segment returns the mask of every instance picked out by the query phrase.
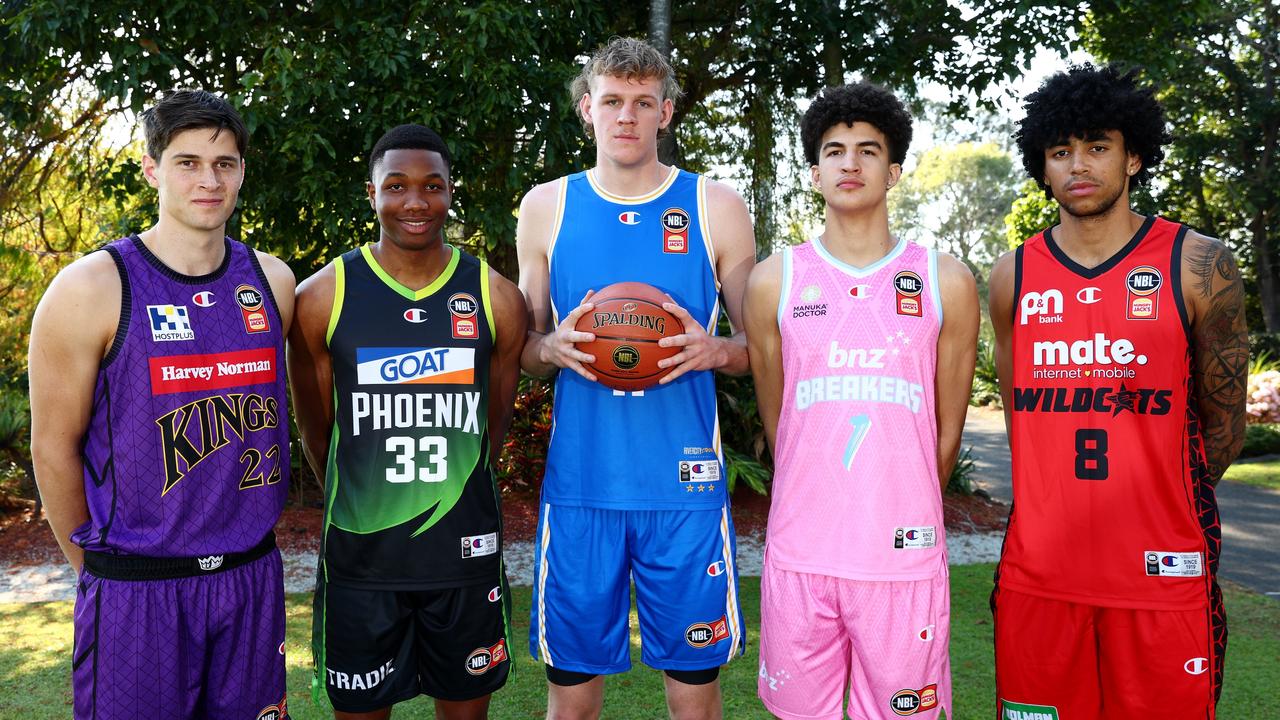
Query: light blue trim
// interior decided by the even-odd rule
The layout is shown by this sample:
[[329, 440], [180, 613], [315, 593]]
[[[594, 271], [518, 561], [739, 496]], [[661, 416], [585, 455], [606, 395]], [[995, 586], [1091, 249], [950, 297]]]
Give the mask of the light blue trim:
[[789, 301], [792, 280], [791, 276], [792, 272], [792, 258], [793, 246], [787, 246], [783, 248], [782, 269], [782, 282], [777, 311], [777, 321], [779, 330], [781, 330], [784, 314], [784, 310]]
[[938, 254], [936, 249], [928, 249], [930, 281], [935, 310], [937, 314], [939, 327], [941, 327], [943, 320], [943, 308], [940, 290], [940, 284], [938, 276]]
[[829, 264], [845, 273], [855, 277], [866, 277], [874, 273], [895, 259], [903, 253], [908, 244], [905, 239], [898, 239], [897, 244], [884, 256], [875, 262], [863, 268], [850, 265], [840, 260], [830, 253], [823, 245], [821, 241], [821, 235], [813, 239], [812, 243], [819, 256]]

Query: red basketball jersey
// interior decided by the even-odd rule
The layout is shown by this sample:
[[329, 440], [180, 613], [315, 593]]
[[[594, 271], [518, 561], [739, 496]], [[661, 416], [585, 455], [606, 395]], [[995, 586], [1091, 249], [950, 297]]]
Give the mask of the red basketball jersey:
[[1210, 601], [1220, 542], [1216, 501], [1208, 477], [1192, 398], [1190, 334], [1181, 288], [1180, 259], [1185, 227], [1153, 216], [1115, 256], [1095, 268], [1084, 268], [1067, 257], [1054, 241], [1051, 228], [1030, 239], [1017, 251], [1012, 344], [1013, 374], [1011, 445], [1013, 462], [1014, 504], [998, 574], [998, 586], [1045, 597], [1100, 606], [1178, 610], [1206, 608]]

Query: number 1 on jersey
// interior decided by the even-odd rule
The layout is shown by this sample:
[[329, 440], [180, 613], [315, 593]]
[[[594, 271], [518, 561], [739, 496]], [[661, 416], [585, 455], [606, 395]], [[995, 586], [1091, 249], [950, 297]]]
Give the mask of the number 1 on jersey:
[[[412, 437], [396, 436], [386, 438], [385, 448], [387, 452], [396, 453], [395, 466], [386, 469], [386, 481], [393, 483], [408, 483], [417, 480], [430, 483], [443, 482], [447, 476], [447, 442], [445, 438], [434, 436], [425, 436], [418, 438], [416, 443]], [[418, 452], [426, 454], [427, 467], [418, 467], [415, 451], [415, 444]]]
[[1106, 430], [1094, 428], [1083, 428], [1077, 430], [1075, 436], [1075, 445], [1077, 454], [1075, 460], [1075, 471], [1077, 479], [1090, 480], [1106, 480], [1109, 475], [1109, 466], [1106, 454], [1108, 449], [1108, 436]]

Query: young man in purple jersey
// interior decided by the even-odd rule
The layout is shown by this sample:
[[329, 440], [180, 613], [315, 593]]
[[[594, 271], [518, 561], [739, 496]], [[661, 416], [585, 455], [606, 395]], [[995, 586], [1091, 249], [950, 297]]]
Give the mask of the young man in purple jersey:
[[33, 459], [38, 483], [53, 533], [78, 576], [72, 668], [75, 718], [286, 718], [282, 566], [272, 530], [287, 496], [289, 448], [283, 345], [293, 311], [294, 275], [284, 263], [225, 236], [243, 179], [247, 131], [237, 111], [223, 99], [200, 90], [175, 90], [143, 114], [146, 150], [142, 160], [144, 177], [158, 192], [159, 218], [155, 226], [88, 254], [60, 272], [35, 310], [29, 359]]

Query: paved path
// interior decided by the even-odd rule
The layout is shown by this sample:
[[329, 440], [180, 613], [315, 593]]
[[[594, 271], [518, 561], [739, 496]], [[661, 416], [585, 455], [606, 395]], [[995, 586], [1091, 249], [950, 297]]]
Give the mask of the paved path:
[[[1223, 551], [1220, 563], [1220, 577], [1239, 583], [1280, 600], [1280, 493], [1240, 483], [1224, 482], [1217, 487], [1218, 504], [1223, 527]], [[999, 413], [971, 408], [963, 436], [962, 447], [973, 446], [972, 456], [977, 467], [975, 474], [981, 481], [980, 485], [996, 499], [1006, 503], [1012, 501], [1011, 466], [1002, 417]]]

